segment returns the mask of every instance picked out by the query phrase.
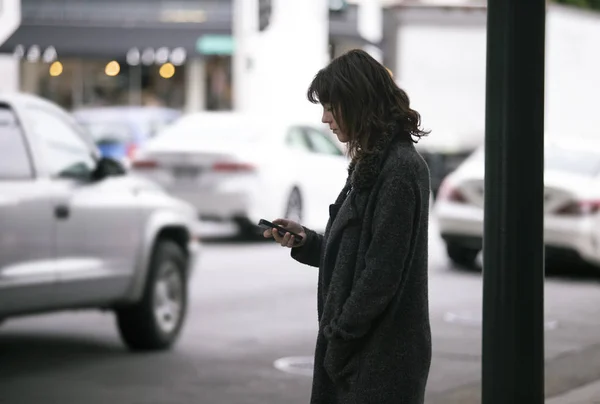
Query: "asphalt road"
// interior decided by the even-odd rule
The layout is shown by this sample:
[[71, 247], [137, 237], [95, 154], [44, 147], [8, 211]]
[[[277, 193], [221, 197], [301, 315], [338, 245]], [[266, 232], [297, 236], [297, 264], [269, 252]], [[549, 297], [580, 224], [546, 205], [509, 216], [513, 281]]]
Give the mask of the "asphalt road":
[[[192, 298], [188, 321], [179, 342], [173, 351], [157, 354], [130, 354], [120, 343], [111, 313], [75, 312], [31, 317], [7, 321], [0, 330], [0, 404], [283, 404], [308, 404], [310, 392], [310, 367], [281, 358], [311, 359], [316, 331], [316, 270], [299, 264], [290, 259], [288, 250], [267, 242], [239, 242], [229, 238], [218, 238], [205, 244], [204, 253], [191, 285]], [[478, 403], [481, 351], [481, 276], [478, 272], [460, 271], [448, 264], [440, 242], [432, 236], [430, 280], [431, 317], [434, 336], [434, 357], [428, 388], [427, 403]], [[561, 276], [549, 276], [546, 285], [546, 317], [547, 395], [553, 396], [600, 378], [600, 294], [598, 290], [598, 276]], [[204, 228], [205, 233], [214, 235], [217, 230]]]

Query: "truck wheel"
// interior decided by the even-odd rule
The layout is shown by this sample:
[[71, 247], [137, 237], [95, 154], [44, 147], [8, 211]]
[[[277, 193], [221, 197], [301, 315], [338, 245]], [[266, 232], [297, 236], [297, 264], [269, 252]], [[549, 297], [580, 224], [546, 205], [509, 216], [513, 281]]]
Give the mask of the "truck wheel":
[[187, 260], [183, 251], [175, 242], [159, 239], [155, 246], [143, 295], [141, 301], [133, 305], [117, 309], [116, 314], [118, 328], [122, 339], [129, 349], [136, 351], [163, 350], [171, 347], [178, 337], [187, 312], [187, 283], [186, 270]]

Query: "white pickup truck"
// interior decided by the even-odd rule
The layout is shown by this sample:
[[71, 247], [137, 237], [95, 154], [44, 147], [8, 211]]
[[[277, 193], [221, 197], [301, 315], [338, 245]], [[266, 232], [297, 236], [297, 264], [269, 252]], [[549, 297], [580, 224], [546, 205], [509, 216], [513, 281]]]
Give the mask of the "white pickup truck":
[[99, 156], [97, 148], [67, 112], [52, 103], [30, 95], [0, 93], [0, 321], [14, 316], [61, 310], [94, 308], [114, 310], [121, 337], [129, 348], [135, 350], [155, 350], [169, 348], [178, 337], [186, 315], [188, 281], [199, 253], [199, 243], [194, 232], [197, 217], [195, 211], [190, 205], [172, 197], [151, 182], [129, 175], [119, 163]]

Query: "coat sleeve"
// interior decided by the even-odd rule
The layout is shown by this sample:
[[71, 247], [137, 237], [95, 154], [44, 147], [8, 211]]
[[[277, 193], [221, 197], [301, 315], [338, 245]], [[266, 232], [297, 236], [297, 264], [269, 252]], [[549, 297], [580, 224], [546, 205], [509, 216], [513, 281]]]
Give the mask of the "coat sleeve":
[[352, 289], [339, 314], [324, 329], [325, 337], [332, 342], [350, 342], [360, 338], [368, 333], [372, 323], [381, 315], [395, 296], [401, 292], [400, 288], [406, 269], [406, 265], [410, 262], [413, 252], [413, 234], [420, 218], [421, 197], [418, 184], [403, 177], [397, 177], [384, 181], [378, 193], [372, 224], [372, 238], [365, 256], [365, 267]]
[[300, 247], [295, 247], [291, 249], [291, 256], [297, 261], [303, 264], [315, 267], [319, 267], [323, 240], [323, 235], [319, 234], [316, 232], [305, 227], [304, 229], [307, 237], [305, 244]]

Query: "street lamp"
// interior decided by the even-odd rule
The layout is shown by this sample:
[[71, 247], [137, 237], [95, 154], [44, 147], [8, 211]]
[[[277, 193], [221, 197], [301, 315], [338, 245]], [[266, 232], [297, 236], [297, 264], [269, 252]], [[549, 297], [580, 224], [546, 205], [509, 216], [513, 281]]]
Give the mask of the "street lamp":
[[484, 227], [482, 379], [482, 404], [542, 404], [544, 400], [544, 243], [543, 237], [544, 205], [544, 122], [545, 21], [546, 0], [488, 0], [487, 58]]

